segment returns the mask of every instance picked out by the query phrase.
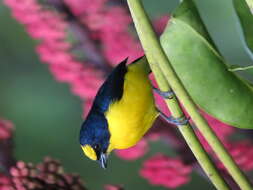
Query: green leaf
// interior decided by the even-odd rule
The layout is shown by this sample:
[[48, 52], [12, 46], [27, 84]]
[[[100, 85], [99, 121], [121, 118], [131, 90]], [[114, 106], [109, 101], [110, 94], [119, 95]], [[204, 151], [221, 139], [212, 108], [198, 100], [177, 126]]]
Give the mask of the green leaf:
[[[246, 43], [244, 42], [245, 46], [245, 50], [251, 54], [251, 59], [253, 59], [253, 34], [253, 16], [245, 0], [233, 0], [233, 4], [236, 11], [238, 17], [240, 21], [240, 25], [242, 32], [243, 30], [243, 36], [240, 38], [244, 41], [246, 40]], [[247, 68], [239, 71], [241, 72], [237, 72], [237, 73], [252, 84], [253, 84], [253, 68], [252, 70], [253, 65], [253, 61], [252, 61], [250, 66], [246, 67]], [[252, 4], [252, 1], [248, 1], [248, 3], [251, 7]]]
[[208, 34], [203, 25], [196, 8], [191, 0], [188, 0], [183, 2], [172, 16], [161, 38], [161, 43], [173, 67], [189, 93], [197, 105], [206, 112], [218, 119], [226, 123], [239, 128], [253, 129], [253, 92], [250, 87], [233, 73], [229, 72], [225, 64], [224, 60], [216, 50]]
[[[236, 65], [241, 68], [246, 67], [253, 65], [253, 52], [252, 54], [253, 46], [253, 16], [245, 0], [209, 0], [205, 1], [199, 0], [193, 0], [194, 4], [195, 3], [201, 18], [207, 29], [212, 38], [227, 62], [227, 64]], [[253, 84], [253, 75], [249, 77], [250, 72], [244, 71], [239, 72], [241, 78], [248, 79], [250, 83]], [[252, 4], [252, 0], [248, 2]]]
[[245, 0], [233, 0], [234, 7], [236, 11], [237, 15], [238, 16], [240, 20], [241, 28], [244, 34], [244, 36], [243, 36], [246, 41], [247, 44], [251, 52], [251, 56], [253, 56], [252, 54], [253, 50], [253, 15], [252, 15], [250, 10]]

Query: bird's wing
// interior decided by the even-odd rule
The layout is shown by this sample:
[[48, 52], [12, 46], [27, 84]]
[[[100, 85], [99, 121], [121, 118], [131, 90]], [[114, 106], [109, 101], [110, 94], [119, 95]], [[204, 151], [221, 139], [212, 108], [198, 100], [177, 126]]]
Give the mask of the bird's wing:
[[104, 113], [108, 108], [111, 102], [115, 101], [120, 100], [123, 94], [124, 82], [125, 75], [127, 71], [126, 62], [127, 64], [127, 59], [126, 59], [123, 61], [118, 65], [117, 65], [108, 77], [100, 88], [95, 98], [93, 105], [93, 109], [98, 109]]

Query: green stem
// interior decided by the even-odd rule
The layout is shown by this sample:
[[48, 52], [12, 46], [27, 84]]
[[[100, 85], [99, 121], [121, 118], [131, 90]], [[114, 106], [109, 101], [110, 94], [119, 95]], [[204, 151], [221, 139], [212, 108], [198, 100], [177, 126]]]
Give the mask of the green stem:
[[[205, 138], [233, 178], [242, 190], [251, 190], [253, 189], [248, 179], [236, 164], [226, 150], [220, 141], [209, 126], [205, 120], [200, 114], [197, 107], [183, 86], [181, 82], [176, 74], [173, 69], [158, 40], [147, 16], [140, 0], [128, 0], [128, 4], [141, 42], [152, 69], [158, 82], [162, 89], [168, 90], [168, 86], [164, 88], [165, 82], [164, 77], [170, 85], [177, 97], [181, 102], [184, 107], [191, 117], [193, 121]], [[206, 154], [200, 155], [204, 157], [197, 157], [201, 148], [202, 147], [193, 146], [192, 142], [195, 145], [199, 143], [196, 138], [193, 138], [194, 135], [189, 125], [185, 126], [179, 127], [180, 131], [186, 139], [187, 142], [193, 152], [197, 158], [200, 164], [203, 168], [207, 174], [212, 173], [215, 177], [208, 175], [214, 184], [218, 189], [228, 189], [228, 188], [224, 181], [217, 172], [217, 171]], [[167, 101], [170, 110], [173, 116], [176, 117], [183, 115], [177, 100]], [[160, 76], [161, 70], [164, 75], [163, 77]], [[206, 166], [207, 161], [209, 163], [209, 167]], [[154, 64], [157, 63], [158, 65]]]
[[[227, 185], [225, 181], [219, 173], [206, 152], [205, 151], [195, 134], [190, 124], [189, 124], [182, 126], [178, 127], [179, 130], [183, 136], [186, 142], [190, 148], [194, 155], [205, 172], [216, 188], [220, 190], [228, 190], [230, 189], [228, 185]], [[163, 91], [167, 91], [171, 89], [170, 88], [159, 67], [154, 64], [154, 60], [151, 54], [146, 54], [147, 57], [149, 61], [150, 65], [160, 89]], [[165, 100], [172, 114], [175, 118], [184, 116], [183, 115], [183, 113], [176, 99], [174, 99], [176, 98], [168, 100], [168, 99]], [[141, 41], [147, 41], [142, 38]]]

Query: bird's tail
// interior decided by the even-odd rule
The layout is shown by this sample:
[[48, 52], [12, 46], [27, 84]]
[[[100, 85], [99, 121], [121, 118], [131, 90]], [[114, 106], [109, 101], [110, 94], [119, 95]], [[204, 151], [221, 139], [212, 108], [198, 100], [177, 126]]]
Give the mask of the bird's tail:
[[130, 66], [136, 66], [144, 71], [145, 73], [150, 74], [152, 72], [150, 68], [149, 64], [145, 55], [143, 56], [138, 58], [129, 65]]

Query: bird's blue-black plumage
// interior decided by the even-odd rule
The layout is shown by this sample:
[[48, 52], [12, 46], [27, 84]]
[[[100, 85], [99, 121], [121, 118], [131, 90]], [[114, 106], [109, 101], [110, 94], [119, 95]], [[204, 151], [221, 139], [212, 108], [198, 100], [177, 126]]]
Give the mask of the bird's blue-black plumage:
[[123, 95], [124, 79], [127, 69], [126, 65], [127, 59], [126, 59], [118, 65], [112, 72], [108, 77], [107, 79], [100, 88], [96, 96], [93, 104], [93, 108], [95, 108], [97, 112], [98, 110], [103, 112], [107, 111], [108, 108], [111, 102], [117, 100], [121, 99], [122, 95]]
[[87, 144], [92, 146], [99, 145], [100, 151], [105, 152], [109, 144], [109, 140], [110, 136], [108, 128], [108, 124], [104, 114], [108, 109], [110, 104], [114, 101], [120, 100], [123, 94], [124, 82], [124, 78], [127, 71], [126, 63], [128, 59], [126, 59], [118, 65], [112, 72], [100, 88], [96, 96], [92, 107], [85, 121], [82, 126], [80, 133], [80, 144], [85, 145]]

